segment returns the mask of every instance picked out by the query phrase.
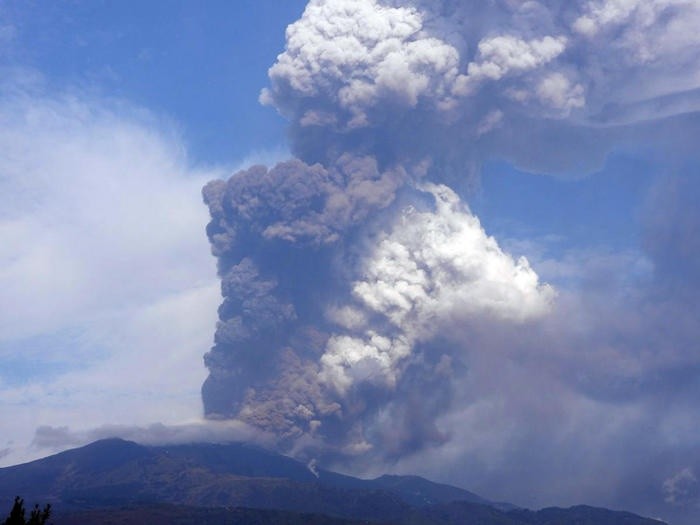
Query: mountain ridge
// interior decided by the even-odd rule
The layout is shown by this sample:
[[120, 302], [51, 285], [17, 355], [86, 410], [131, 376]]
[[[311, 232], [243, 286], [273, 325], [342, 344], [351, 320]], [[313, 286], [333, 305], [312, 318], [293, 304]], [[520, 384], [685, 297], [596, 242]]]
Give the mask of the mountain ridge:
[[[52, 504], [58, 514], [65, 516], [89, 512], [102, 517], [118, 511], [126, 518], [150, 513], [181, 514], [180, 523], [195, 523], [203, 516], [211, 516], [215, 509], [248, 509], [243, 514], [254, 523], [303, 523], [299, 515], [319, 516], [334, 520], [371, 520], [376, 522], [412, 525], [446, 525], [476, 523], [480, 525], [540, 525], [539, 518], [555, 511], [531, 511], [506, 503], [493, 502], [461, 488], [433, 482], [418, 476], [385, 475], [372, 479], [362, 479], [325, 470], [312, 472], [308, 466], [292, 458], [246, 443], [195, 443], [171, 445], [145, 445], [114, 438], [96, 442], [24, 464], [0, 468], [0, 504], [8, 507], [15, 495], [20, 495], [28, 501]], [[600, 523], [606, 525], [657, 525], [661, 523], [632, 515], [632, 521], [605, 509], [583, 511], [587, 517], [596, 514]], [[582, 510], [564, 511], [556, 515], [561, 520]], [[223, 523], [234, 515], [224, 513], [219, 515]], [[580, 522], [586, 524], [599, 525], [598, 521]]]

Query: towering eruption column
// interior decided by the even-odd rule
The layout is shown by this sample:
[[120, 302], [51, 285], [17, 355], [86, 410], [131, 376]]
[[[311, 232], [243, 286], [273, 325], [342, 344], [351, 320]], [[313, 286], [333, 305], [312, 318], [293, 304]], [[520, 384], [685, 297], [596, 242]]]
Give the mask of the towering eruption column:
[[[554, 290], [541, 283], [524, 258], [516, 260], [502, 250], [448, 184], [474, 172], [480, 143], [502, 124], [505, 114], [488, 85], [508, 78], [502, 92], [554, 77], [562, 96], [547, 107], [552, 115], [577, 106], [581, 88], [550, 65], [565, 50], [567, 38], [557, 35], [484, 37], [465, 32], [475, 27], [471, 7], [451, 2], [318, 1], [310, 2], [301, 19], [287, 29], [287, 47], [270, 70], [271, 87], [262, 92], [261, 101], [276, 108], [291, 121], [292, 148], [299, 157], [268, 169], [259, 165], [233, 175], [228, 181], [212, 181], [202, 191], [212, 216], [207, 231], [218, 266], [223, 295], [214, 345], [204, 358], [210, 373], [202, 389], [207, 418], [238, 418], [275, 435], [281, 448], [291, 450], [313, 449], [315, 454], [395, 457], [450, 439], [437, 420], [450, 406], [454, 384], [467, 365], [467, 353], [451, 334], [475, 322], [518, 324], [543, 316], [551, 305]], [[507, 6], [491, 8], [493, 17], [512, 16]], [[529, 109], [543, 106], [545, 98], [521, 102]]]

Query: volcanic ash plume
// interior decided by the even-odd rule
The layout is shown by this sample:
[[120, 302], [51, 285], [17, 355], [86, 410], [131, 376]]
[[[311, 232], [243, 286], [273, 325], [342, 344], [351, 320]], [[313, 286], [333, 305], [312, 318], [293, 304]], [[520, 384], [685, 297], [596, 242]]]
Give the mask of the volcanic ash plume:
[[[602, 159], [612, 139], [624, 138], [629, 124], [672, 114], [675, 108], [700, 102], [668, 87], [689, 85], [679, 61], [698, 61], [699, 54], [678, 56], [677, 46], [697, 47], [687, 29], [700, 19], [700, 9], [694, 3], [666, 0], [652, 8], [641, 2], [615, 3], [611, 11], [597, 1], [488, 2], [439, 0], [311, 0], [300, 20], [288, 27], [286, 48], [269, 71], [271, 85], [261, 93], [261, 102], [273, 106], [290, 121], [292, 148], [297, 158], [268, 169], [258, 166], [205, 186], [204, 197], [212, 218], [207, 230], [222, 282], [222, 300], [214, 345], [204, 359], [210, 373], [203, 387], [204, 410], [209, 418], [238, 418], [277, 436], [283, 448], [396, 457], [450, 438], [438, 419], [450, 408], [455, 384], [463, 379], [472, 355], [490, 350], [469, 345], [469, 325], [514, 326], [541, 318], [550, 308], [554, 295], [523, 258], [516, 260], [501, 250], [454, 190], [487, 158], [496, 157], [545, 172], [567, 173], [589, 169]], [[626, 103], [626, 93], [646, 84], [648, 101], [663, 94], [668, 104]], [[649, 31], [650, 24], [661, 17], [675, 21]], [[651, 77], [668, 79], [665, 85], [644, 81]], [[671, 26], [677, 30], [672, 39], [664, 31]]]
[[[457, 345], [436, 344], [436, 338], [461, 320], [483, 317], [517, 323], [542, 314], [548, 307], [553, 291], [540, 283], [525, 259], [515, 261], [501, 250], [450, 188], [421, 181], [422, 170], [412, 173], [399, 166], [381, 171], [373, 158], [344, 155], [330, 168], [291, 160], [269, 170], [258, 166], [234, 175], [226, 182], [213, 180], [203, 191], [213, 219], [207, 229], [222, 280], [222, 301], [213, 349], [204, 357], [211, 374], [202, 389], [206, 413], [211, 418], [239, 418], [279, 437], [281, 447], [310, 446], [317, 450], [357, 454], [378, 448], [396, 455], [446, 438], [435, 426], [434, 419], [449, 406], [451, 369], [466, 359]], [[385, 435], [382, 427], [388, 419], [400, 434]], [[417, 399], [414, 388], [426, 389], [430, 394]]]
[[[269, 70], [270, 83], [259, 99], [289, 120], [293, 159], [270, 168], [256, 166], [205, 186], [204, 198], [212, 216], [207, 231], [218, 266], [223, 297], [213, 346], [204, 358], [210, 374], [203, 387], [204, 409], [208, 418], [242, 421], [271, 437], [283, 451], [368, 475], [379, 471], [416, 472], [534, 506], [580, 503], [636, 508], [652, 516], [686, 502], [678, 493], [700, 469], [693, 418], [697, 404], [697, 342], [697, 205], [697, 142], [700, 108], [700, 1], [534, 0], [311, 0], [301, 18], [287, 29], [286, 47]], [[584, 246], [551, 255], [542, 240], [543, 265], [561, 282], [558, 293], [542, 282], [526, 260], [505, 253], [463, 201], [484, 163], [493, 159], [532, 173], [569, 177], [597, 171], [608, 153], [634, 150], [693, 160], [688, 170], [660, 181], [650, 194], [640, 250], [614, 255]]]

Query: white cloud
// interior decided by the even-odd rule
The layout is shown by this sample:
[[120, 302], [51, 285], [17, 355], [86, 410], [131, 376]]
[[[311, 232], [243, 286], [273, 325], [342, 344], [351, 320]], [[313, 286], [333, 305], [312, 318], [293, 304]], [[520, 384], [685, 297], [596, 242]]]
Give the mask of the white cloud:
[[468, 315], [485, 313], [500, 318], [519, 321], [538, 316], [547, 311], [553, 292], [548, 286], [539, 284], [537, 276], [523, 257], [516, 261], [500, 249], [495, 239], [485, 233], [478, 220], [449, 188], [441, 185], [425, 184], [424, 189], [435, 198], [435, 211], [418, 211], [412, 208], [407, 209], [392, 231], [380, 240], [365, 264], [364, 279], [357, 282], [354, 288], [355, 294], [362, 304], [385, 315], [397, 326], [403, 325], [413, 315], [426, 320], [433, 318], [433, 313], [454, 312]]
[[0, 419], [16, 422], [2, 437], [12, 451], [1, 459], [6, 464], [41, 453], [23, 447], [40, 424], [84, 429], [106, 424], [176, 423], [200, 416], [200, 388], [206, 374], [201, 357], [210, 346], [219, 295], [214, 262], [203, 231], [208, 218], [199, 191], [206, 181], [222, 173], [190, 168], [181, 142], [170, 130], [173, 125], [125, 104], [97, 100], [84, 94], [50, 96], [36, 91], [0, 97], [0, 253], [0, 360], [4, 362], [0, 394]]
[[4, 312], [0, 332], [5, 340], [54, 330], [99, 309], [113, 309], [153, 299], [166, 291], [174, 291], [213, 278], [213, 266], [202, 231], [207, 219], [198, 198], [200, 185], [215, 174], [189, 173], [180, 144], [160, 131], [156, 124], [118, 116], [107, 109], [69, 99], [24, 98], [4, 101], [0, 111], [0, 144], [5, 154], [0, 165], [1, 242], [0, 307]]
[[[681, 95], [686, 91], [700, 88], [700, 41], [697, 36], [697, 28], [700, 24], [700, 3], [696, 0], [593, 0], [582, 3], [582, 15], [575, 20], [572, 27], [573, 33], [582, 38], [580, 44], [586, 57], [586, 71], [591, 77], [586, 82], [598, 84], [593, 97], [599, 101], [593, 106], [602, 108], [606, 102], [627, 103], [671, 95]], [[668, 105], [666, 101], [657, 105], [661, 118]], [[696, 108], [682, 108], [678, 113], [696, 110]], [[641, 115], [642, 119], [651, 115]]]
[[[586, 6], [587, 13], [576, 19], [573, 25], [574, 30], [588, 36], [592, 36], [596, 34], [601, 27], [621, 23], [628, 19], [632, 13], [641, 3], [639, 0], [605, 0], [601, 1], [588, 2]], [[648, 4], [658, 4], [658, 2], [648, 2]]]
[[[384, 125], [394, 134], [396, 156], [430, 155], [430, 151], [415, 153], [417, 143], [432, 143], [433, 136], [450, 137], [470, 138], [482, 136], [486, 116], [501, 113], [505, 128], [514, 130], [523, 120], [545, 140], [551, 132], [567, 143], [558, 149], [562, 173], [580, 169], [582, 153], [581, 136], [567, 137], [558, 131], [563, 127], [576, 130], [602, 145], [590, 158], [602, 157], [615, 144], [636, 139], [634, 126], [671, 116], [688, 114], [698, 109], [698, 97], [692, 95], [700, 86], [700, 45], [696, 29], [700, 23], [700, 4], [695, 0], [581, 0], [561, 6], [559, 2], [454, 2], [443, 0], [412, 0], [385, 2], [374, 0], [311, 0], [301, 19], [289, 27], [286, 48], [269, 71], [271, 86], [261, 94], [264, 102], [273, 105], [296, 124], [295, 133], [302, 157], [310, 147], [302, 135], [316, 132], [304, 128], [326, 127], [342, 141], [346, 133], [365, 129], [371, 135]], [[491, 133], [487, 155], [521, 162], [512, 150], [512, 133]], [[544, 158], [527, 169], [551, 173], [551, 162]], [[412, 131], [401, 136], [399, 122]]]
[[478, 61], [470, 63], [468, 67], [469, 76], [477, 80], [481, 78], [492, 80], [498, 80], [509, 74], [531, 70], [539, 67], [551, 61], [563, 52], [566, 48], [566, 38], [549, 36], [528, 41], [509, 35], [502, 35], [494, 37], [486, 38], [478, 43]]
[[[348, 127], [367, 126], [370, 121], [369, 111], [386, 100], [404, 107], [415, 107], [421, 98], [426, 98], [436, 105], [450, 104], [452, 84], [458, 75], [459, 53], [454, 47], [444, 41], [421, 32], [423, 25], [421, 13], [413, 7], [390, 7], [381, 5], [375, 0], [314, 0], [309, 3], [302, 18], [287, 29], [287, 49], [269, 71], [272, 88], [262, 92], [261, 101], [274, 105], [286, 112], [285, 103], [277, 104], [286, 91], [301, 99], [316, 97], [328, 100], [348, 116], [343, 118]], [[330, 118], [328, 114], [315, 108], [311, 108], [298, 116], [304, 123], [337, 123], [339, 118]]]
[[503, 112], [499, 110], [493, 110], [486, 115], [479, 123], [477, 127], [476, 131], [477, 137], [488, 133], [499, 126], [501, 124], [503, 117]]
[[[101, 425], [146, 426], [155, 423], [174, 425], [198, 419], [201, 414], [200, 387], [207, 374], [200, 357], [210, 344], [212, 329], [212, 314], [219, 299], [217, 286], [212, 284], [113, 314], [103, 314], [101, 319], [87, 319], [81, 324], [81, 336], [41, 351], [51, 355], [36, 355], [32, 361], [33, 366], [46, 369], [44, 373], [19, 382], [13, 381], [0, 386], [0, 419], [13, 422], [13, 428], [3, 435], [3, 439], [14, 442], [11, 453], [1, 460], [5, 465], [47, 454], [47, 450], [30, 446], [35, 430], [41, 426], [69, 426], [73, 431], [85, 434]], [[61, 361], [71, 361], [70, 367], [60, 366]], [[66, 442], [62, 448], [76, 443]]]
[[544, 106], [559, 110], [566, 115], [574, 108], [582, 108], [585, 104], [584, 91], [583, 87], [579, 84], [572, 85], [571, 81], [562, 73], [556, 72], [548, 75], [542, 78], [536, 89], [537, 96]]
[[613, 41], [613, 45], [622, 47], [630, 53], [629, 58], [641, 62], [646, 62], [690, 44], [694, 47], [698, 43], [693, 30], [700, 15], [700, 4], [695, 0], [591, 0], [583, 4], [583, 14], [574, 21], [572, 27], [574, 31], [588, 38], [595, 38], [608, 31], [616, 31], [617, 35], [607, 34], [602, 37]]
[[[351, 334], [338, 334], [332, 337], [321, 360], [323, 379], [342, 393], [355, 383], [366, 381], [393, 388], [400, 373], [400, 363], [409, 356], [414, 345], [435, 336], [448, 324], [476, 318], [493, 319], [510, 323], [519, 323], [540, 317], [548, 312], [554, 298], [554, 289], [541, 283], [525, 258], [516, 260], [501, 250], [496, 241], [485, 233], [479, 222], [460, 201], [457, 195], [445, 186], [426, 184], [423, 189], [435, 199], [435, 210], [421, 212], [409, 207], [388, 232], [379, 236], [374, 247], [361, 265], [361, 277], [353, 283], [354, 306], [331, 310], [331, 315]], [[378, 315], [390, 325], [383, 330], [366, 320]]]
[[691, 503], [697, 503], [697, 479], [691, 467], [685, 467], [664, 481], [662, 485], [662, 489], [665, 495], [665, 502], [676, 505]]
[[[375, 0], [311, 0], [302, 17], [288, 28], [286, 49], [268, 71], [272, 86], [262, 92], [261, 100], [278, 108], [281, 112], [305, 126], [327, 126], [342, 130], [372, 126], [382, 122], [385, 112], [426, 109], [451, 119], [453, 110], [461, 106], [467, 118], [471, 110], [469, 99], [482, 91], [501, 91], [498, 81], [522, 76], [526, 88], [529, 76], [538, 77], [548, 64], [554, 61], [567, 49], [568, 39], [564, 34], [539, 34], [526, 39], [516, 26], [513, 33], [498, 31], [483, 13], [471, 6], [441, 9], [439, 5], [414, 2], [395, 2], [389, 5]], [[467, 41], [476, 41], [475, 52], [468, 47]], [[476, 33], [462, 35], [467, 26]], [[482, 25], [470, 21], [482, 18], [486, 22]]]
[[159, 423], [144, 425], [105, 424], [95, 428], [76, 430], [66, 426], [56, 426], [44, 425], [37, 428], [32, 443], [36, 448], [46, 451], [59, 450], [69, 446], [78, 446], [87, 444], [96, 440], [117, 437], [146, 445], [154, 445], [203, 442], [255, 441], [259, 443], [271, 443], [270, 437], [238, 420], [223, 421], [201, 420], [194, 419], [183, 423], [172, 425], [166, 425]]

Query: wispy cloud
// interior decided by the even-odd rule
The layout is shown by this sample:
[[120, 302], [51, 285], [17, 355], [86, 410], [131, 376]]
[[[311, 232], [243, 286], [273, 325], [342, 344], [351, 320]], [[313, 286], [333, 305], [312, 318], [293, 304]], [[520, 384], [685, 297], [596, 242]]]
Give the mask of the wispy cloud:
[[189, 165], [185, 149], [171, 122], [119, 101], [100, 99], [80, 91], [50, 93], [36, 86], [30, 90], [4, 92], [0, 100], [0, 223], [0, 350], [3, 366], [0, 384], [1, 418], [17, 422], [2, 438], [14, 442], [3, 463], [39, 453], [16, 450], [21, 442], [29, 443], [38, 425], [66, 425], [83, 430], [108, 423], [175, 423], [199, 416], [200, 408], [199, 390], [205, 374], [200, 355], [209, 347], [219, 293], [214, 268], [204, 234], [206, 215], [200, 193], [203, 183], [222, 172], [215, 169], [200, 170]]

